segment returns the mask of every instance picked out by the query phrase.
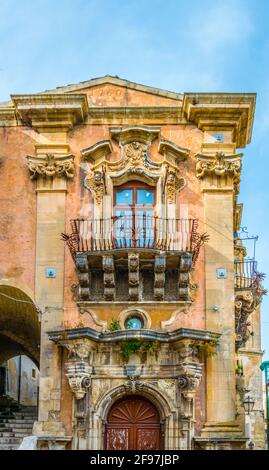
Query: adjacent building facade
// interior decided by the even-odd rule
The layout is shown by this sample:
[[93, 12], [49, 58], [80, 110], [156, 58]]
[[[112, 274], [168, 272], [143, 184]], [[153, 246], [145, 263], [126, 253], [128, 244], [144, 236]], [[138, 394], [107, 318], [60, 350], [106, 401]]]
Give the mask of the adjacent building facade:
[[[175, 93], [140, 85], [114, 77], [107, 76], [33, 95], [11, 95], [11, 101], [0, 105], [1, 210], [0, 323], [0, 363], [18, 354], [27, 354], [40, 368], [39, 417], [33, 428], [40, 449], [228, 449], [247, 449], [250, 439], [257, 450], [265, 447], [262, 395], [260, 324], [260, 304], [264, 289], [255, 262], [246, 260], [246, 251], [238, 234], [243, 208], [238, 201], [243, 154], [239, 152], [251, 141], [256, 94], [220, 93]], [[255, 399], [255, 409], [246, 416], [243, 404], [249, 393]]]

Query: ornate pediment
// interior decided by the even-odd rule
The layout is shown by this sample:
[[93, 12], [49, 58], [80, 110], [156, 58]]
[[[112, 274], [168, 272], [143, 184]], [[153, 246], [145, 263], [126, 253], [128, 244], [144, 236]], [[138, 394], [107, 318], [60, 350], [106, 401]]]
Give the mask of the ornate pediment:
[[127, 127], [110, 127], [110, 133], [111, 137], [115, 140], [122, 146], [124, 146], [132, 142], [138, 142], [146, 144], [150, 144], [154, 139], [158, 137], [160, 132], [160, 127], [133, 126], [129, 126]]
[[104, 195], [109, 193], [111, 185], [109, 181], [115, 186], [120, 185], [132, 179], [137, 179], [155, 187], [160, 178], [162, 178], [163, 195], [166, 195], [167, 204], [175, 203], [176, 192], [184, 188], [186, 182], [179, 167], [179, 163], [188, 157], [189, 151], [180, 147], [172, 142], [162, 139], [160, 141], [159, 148], [159, 152], [163, 157], [162, 161], [156, 162], [151, 160], [149, 156], [149, 149], [152, 141], [158, 137], [160, 132], [160, 128], [143, 126], [130, 126], [125, 128], [119, 127], [114, 127], [110, 128], [111, 137], [119, 144], [119, 159], [112, 161], [109, 156], [112, 152], [112, 143], [108, 140], [103, 140], [81, 151], [83, 158], [90, 161], [92, 165], [85, 180], [85, 185], [93, 194], [97, 205], [101, 204]]

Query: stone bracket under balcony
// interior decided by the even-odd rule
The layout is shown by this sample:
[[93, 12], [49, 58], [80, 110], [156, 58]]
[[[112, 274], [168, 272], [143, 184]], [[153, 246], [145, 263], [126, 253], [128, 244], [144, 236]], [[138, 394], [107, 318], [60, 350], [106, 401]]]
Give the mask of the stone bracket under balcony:
[[193, 257], [191, 253], [157, 253], [150, 250], [145, 250], [138, 252], [132, 249], [119, 251], [112, 253], [90, 253], [76, 254], [74, 258], [77, 270], [78, 278], [78, 301], [134, 301], [138, 302], [151, 301], [190, 301], [190, 297], [191, 279], [190, 275], [193, 263]]

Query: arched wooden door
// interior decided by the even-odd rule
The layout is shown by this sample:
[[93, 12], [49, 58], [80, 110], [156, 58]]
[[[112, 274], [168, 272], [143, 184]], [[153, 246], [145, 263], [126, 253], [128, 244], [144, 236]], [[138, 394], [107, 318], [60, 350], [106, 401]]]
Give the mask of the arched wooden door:
[[161, 449], [161, 440], [160, 419], [158, 411], [152, 403], [143, 397], [137, 396], [129, 396], [114, 403], [108, 415], [105, 436], [105, 448], [108, 450], [157, 450]]

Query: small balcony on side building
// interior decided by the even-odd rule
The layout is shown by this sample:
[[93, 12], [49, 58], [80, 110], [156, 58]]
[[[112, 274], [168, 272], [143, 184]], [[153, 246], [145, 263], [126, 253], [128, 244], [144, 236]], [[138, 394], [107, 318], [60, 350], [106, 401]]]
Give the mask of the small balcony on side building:
[[257, 261], [253, 260], [245, 259], [243, 260], [236, 260], [234, 266], [235, 306], [235, 320], [236, 342], [236, 349], [238, 349], [245, 346], [248, 340], [252, 334], [250, 317], [261, 302], [262, 298], [267, 292], [262, 286], [262, 282], [265, 276], [264, 274], [258, 272], [257, 267]]

